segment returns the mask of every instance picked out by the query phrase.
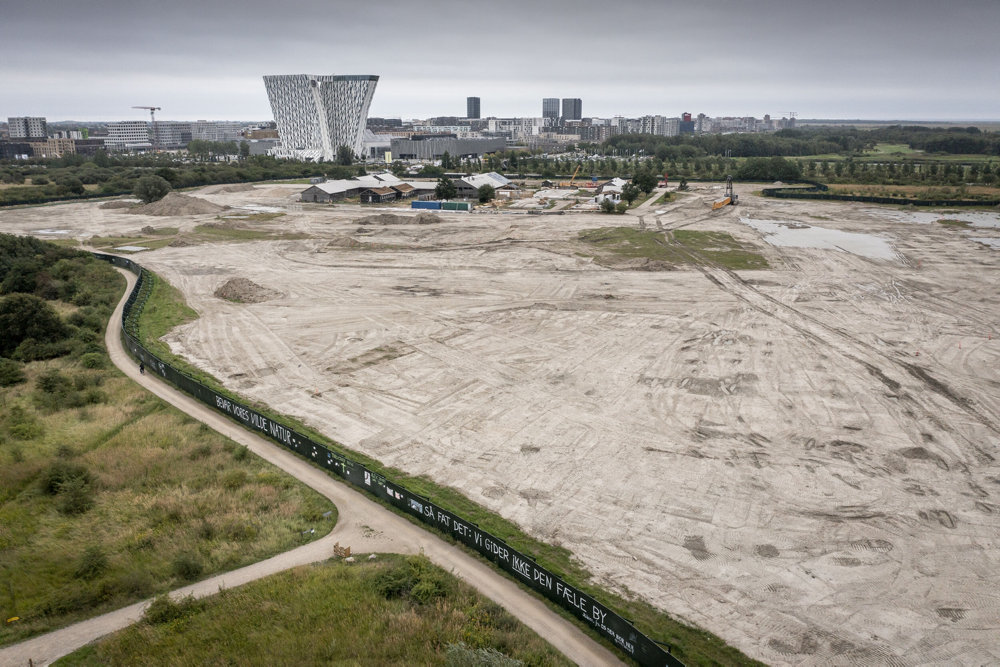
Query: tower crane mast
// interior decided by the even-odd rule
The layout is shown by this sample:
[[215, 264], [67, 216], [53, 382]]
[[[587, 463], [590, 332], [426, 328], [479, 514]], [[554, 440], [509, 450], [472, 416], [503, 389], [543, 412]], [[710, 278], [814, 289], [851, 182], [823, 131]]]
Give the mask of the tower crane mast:
[[158, 134], [155, 121], [155, 111], [161, 110], [161, 107], [151, 106], [133, 106], [134, 109], [144, 109], [149, 110], [151, 119], [151, 140], [152, 148], [155, 152], [159, 150]]

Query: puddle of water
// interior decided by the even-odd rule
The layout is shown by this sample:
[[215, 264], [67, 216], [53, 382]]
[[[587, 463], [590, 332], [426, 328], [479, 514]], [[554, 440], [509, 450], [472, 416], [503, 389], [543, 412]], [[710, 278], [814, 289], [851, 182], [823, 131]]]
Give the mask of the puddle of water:
[[136, 252], [148, 250], [148, 247], [126, 245], [113, 248], [116, 250], [132, 252]]
[[266, 206], [253, 204], [248, 204], [240, 206], [234, 208], [238, 210], [243, 210], [250, 211], [254, 213], [275, 213], [284, 212], [285, 209], [277, 207]]
[[970, 240], [990, 247], [996, 249], [1000, 249], [1000, 238], [982, 238], [970, 237]]
[[71, 230], [55, 229], [40, 229], [42, 230], [37, 230], [36, 234], [55, 235], [65, 235], [71, 233]]
[[808, 225], [800, 222], [791, 222], [745, 218], [741, 217], [742, 222], [762, 233], [765, 241], [775, 246], [839, 250], [871, 259], [900, 260], [899, 256], [887, 238], [869, 234], [847, 232]]
[[985, 211], [952, 211], [944, 212], [938, 211], [934, 212], [926, 211], [902, 211], [879, 209], [871, 209], [875, 214], [894, 221], [924, 224], [934, 223], [941, 219], [960, 220], [970, 223], [973, 227], [986, 228], [1000, 228], [1000, 213]]

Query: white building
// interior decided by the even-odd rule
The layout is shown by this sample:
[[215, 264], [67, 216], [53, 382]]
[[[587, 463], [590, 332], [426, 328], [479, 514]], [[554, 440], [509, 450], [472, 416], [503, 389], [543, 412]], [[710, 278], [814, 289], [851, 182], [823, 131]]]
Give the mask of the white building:
[[368, 111], [379, 77], [372, 75], [271, 75], [263, 77], [282, 146], [275, 151], [278, 156], [310, 160], [335, 160], [339, 146], [348, 146], [356, 156], [362, 153], [364, 132]]
[[523, 140], [532, 136], [536, 136], [544, 130], [544, 128], [552, 124], [552, 120], [542, 117], [523, 117], [521, 118], [489, 118], [487, 128], [488, 132], [495, 134], [505, 134], [515, 140]]
[[107, 124], [108, 134], [105, 144], [109, 149], [118, 151], [147, 150], [151, 148], [151, 140], [148, 122], [143, 121], [130, 120], [124, 121], [111, 122]]
[[47, 125], [45, 117], [8, 117], [9, 134], [11, 139], [47, 139]]
[[242, 138], [243, 124], [239, 122], [231, 121], [213, 121], [199, 120], [194, 122], [190, 123], [192, 140], [198, 140], [216, 142], [238, 141]]

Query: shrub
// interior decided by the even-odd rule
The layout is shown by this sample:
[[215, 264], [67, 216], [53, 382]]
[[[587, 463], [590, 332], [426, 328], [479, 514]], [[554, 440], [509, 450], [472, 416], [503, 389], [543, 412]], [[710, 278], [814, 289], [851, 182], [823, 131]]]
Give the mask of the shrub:
[[73, 387], [70, 378], [53, 368], [45, 371], [39, 375], [37, 382], [38, 388], [43, 392], [49, 394], [54, 394], [68, 391]]
[[21, 364], [13, 360], [4, 358], [0, 358], [0, 387], [4, 387], [11, 386], [22, 383], [26, 381], [26, 377], [23, 372]]
[[187, 553], [181, 553], [176, 556], [172, 563], [172, 571], [175, 576], [187, 581], [191, 581], [200, 576], [203, 570], [203, 565], [193, 554]]
[[59, 489], [57, 508], [61, 513], [68, 515], [82, 514], [90, 509], [94, 505], [93, 490], [90, 484], [80, 478], [73, 478], [62, 484]]
[[448, 644], [446, 651], [446, 659], [445, 666], [450, 667], [518, 667], [526, 664], [521, 661], [507, 656], [493, 648], [488, 647], [478, 648], [469, 647], [463, 642], [456, 644]]
[[86, 579], [93, 579], [99, 576], [107, 569], [108, 563], [108, 559], [101, 548], [97, 546], [89, 546], [81, 555], [78, 561], [74, 574], [77, 578]]
[[166, 623], [183, 618], [200, 610], [204, 606], [190, 595], [174, 603], [168, 594], [157, 596], [147, 608], [142, 619], [148, 624], [159, 624]]
[[85, 368], [92, 369], [100, 369], [105, 367], [105, 358], [102, 354], [94, 352], [90, 352], [80, 355], [80, 364]]
[[70, 332], [55, 310], [45, 301], [34, 295], [17, 293], [8, 296], [0, 300], [0, 355], [8, 356], [28, 340], [33, 339], [39, 344], [55, 343], [64, 340]]
[[133, 190], [133, 194], [143, 202], [148, 203], [161, 199], [171, 191], [171, 184], [165, 179], [160, 176], [154, 175], [142, 177], [137, 181]]
[[60, 493], [66, 483], [78, 479], [88, 486], [91, 481], [91, 476], [87, 468], [80, 464], [59, 460], [53, 463], [42, 474], [40, 481], [40, 486], [43, 492], [49, 495], [56, 495]]

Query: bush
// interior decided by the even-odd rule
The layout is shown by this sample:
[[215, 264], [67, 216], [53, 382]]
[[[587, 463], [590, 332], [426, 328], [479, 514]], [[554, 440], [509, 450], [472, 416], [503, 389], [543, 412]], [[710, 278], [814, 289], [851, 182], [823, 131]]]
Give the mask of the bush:
[[59, 460], [51, 464], [48, 469], [44, 471], [40, 479], [40, 487], [43, 492], [49, 495], [56, 495], [60, 493], [64, 485], [74, 480], [79, 480], [88, 485], [92, 482], [89, 470], [81, 464]]
[[507, 656], [491, 647], [473, 648], [468, 646], [463, 642], [456, 644], [448, 644], [446, 651], [446, 659], [445, 666], [450, 667], [518, 667], [526, 664], [521, 661]]
[[81, 478], [74, 478], [60, 485], [58, 497], [57, 508], [61, 513], [68, 515], [82, 514], [90, 509], [94, 503], [92, 486]]
[[8, 356], [28, 340], [32, 339], [40, 344], [55, 343], [63, 340], [68, 336], [69, 330], [52, 307], [42, 299], [34, 295], [17, 293], [8, 296], [0, 300], [0, 355]]
[[133, 188], [133, 194], [143, 202], [147, 204], [161, 199], [169, 193], [172, 188], [170, 182], [160, 176], [155, 175], [140, 177]]
[[100, 369], [105, 367], [106, 363], [105, 364], [106, 359], [103, 354], [95, 352], [90, 352], [80, 355], [80, 364], [85, 368], [92, 369]]
[[49, 394], [54, 394], [69, 391], [73, 386], [70, 379], [56, 369], [48, 369], [38, 376], [37, 387], [43, 392]]
[[22, 368], [22, 364], [10, 359], [0, 358], [0, 387], [7, 387], [22, 383], [27, 380]]
[[183, 618], [200, 610], [204, 606], [190, 595], [174, 603], [168, 594], [157, 596], [147, 608], [142, 619], [148, 624], [159, 624], [166, 623]]
[[172, 571], [175, 576], [187, 581], [191, 581], [200, 576], [203, 570], [203, 565], [193, 554], [187, 553], [181, 553], [174, 558], [172, 565]]
[[79, 558], [74, 574], [77, 578], [84, 579], [93, 579], [101, 575], [107, 569], [108, 563], [108, 559], [101, 548], [96, 546], [92, 546], [87, 548]]

